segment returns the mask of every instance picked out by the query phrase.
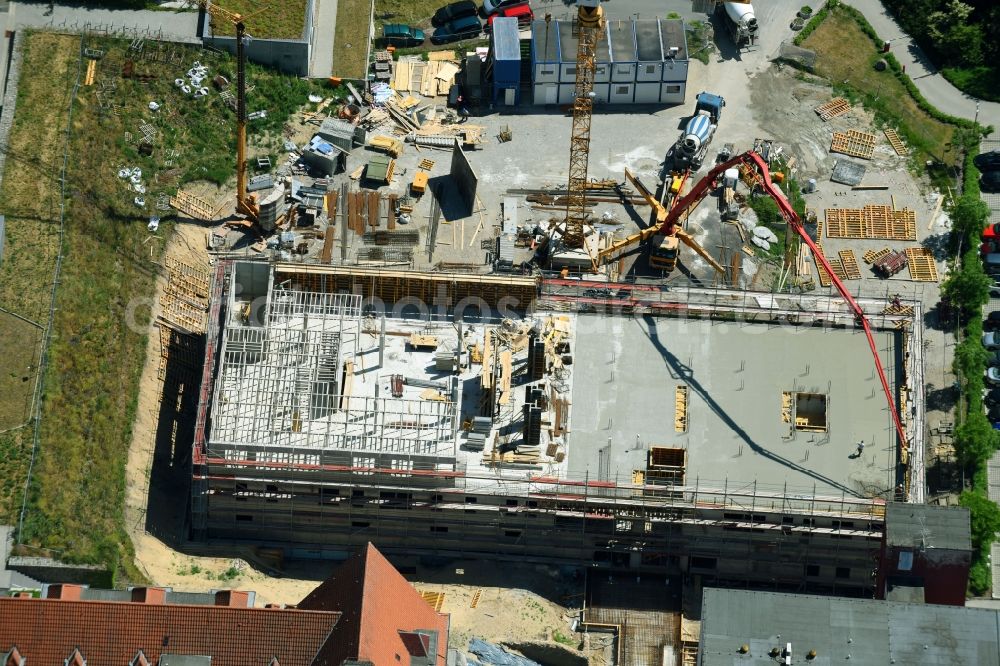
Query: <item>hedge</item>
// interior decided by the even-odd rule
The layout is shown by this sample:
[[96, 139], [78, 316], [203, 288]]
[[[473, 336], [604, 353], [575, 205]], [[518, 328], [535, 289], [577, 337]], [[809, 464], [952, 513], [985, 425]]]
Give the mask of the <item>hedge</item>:
[[[992, 131], [992, 127], [978, 129], [975, 122], [963, 118], [959, 118], [942, 112], [928, 102], [919, 91], [910, 77], [905, 74], [902, 66], [892, 53], [887, 53], [885, 59], [896, 78], [903, 84], [920, 109], [936, 120], [987, 135]], [[842, 4], [837, 0], [829, 0], [819, 12], [814, 16], [792, 42], [798, 46], [810, 35], [829, 14], [832, 9], [836, 8], [848, 14], [871, 40], [876, 49], [881, 49], [884, 43], [875, 30], [860, 11], [852, 7]]]

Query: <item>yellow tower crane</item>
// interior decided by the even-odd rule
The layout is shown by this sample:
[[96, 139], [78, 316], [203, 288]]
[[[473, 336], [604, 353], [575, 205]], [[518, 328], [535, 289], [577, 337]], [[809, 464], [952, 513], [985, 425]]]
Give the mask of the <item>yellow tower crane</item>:
[[578, 30], [578, 45], [570, 152], [567, 208], [562, 240], [567, 247], [574, 249], [585, 248], [584, 226], [587, 213], [586, 202], [591, 125], [594, 95], [593, 91], [595, 74], [596, 46], [599, 39], [599, 32], [605, 24], [601, 0], [577, 0], [578, 10], [577, 26]]
[[245, 47], [248, 36], [245, 29], [244, 16], [221, 7], [206, 0], [198, 0], [198, 5], [214, 19], [227, 20], [235, 26], [236, 36], [237, 80], [237, 191], [236, 214], [245, 215], [252, 224], [259, 223], [259, 208], [254, 197], [247, 192], [246, 129], [247, 125], [246, 94], [246, 58]]

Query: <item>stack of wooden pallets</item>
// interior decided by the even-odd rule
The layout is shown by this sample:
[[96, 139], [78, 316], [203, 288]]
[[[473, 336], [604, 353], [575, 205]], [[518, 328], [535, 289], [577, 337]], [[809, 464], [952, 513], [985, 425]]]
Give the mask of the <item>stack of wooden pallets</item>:
[[819, 106], [814, 109], [823, 121], [827, 121], [833, 118], [848, 112], [851, 107], [845, 98], [837, 97]]
[[909, 261], [908, 267], [910, 272], [911, 279], [919, 281], [923, 281], [938, 282], [938, 274], [933, 254], [929, 249], [921, 247], [912, 247], [905, 250]]
[[873, 156], [876, 139], [876, 135], [849, 129], [846, 133], [834, 132], [830, 150], [836, 152], [864, 159], [869, 159]]

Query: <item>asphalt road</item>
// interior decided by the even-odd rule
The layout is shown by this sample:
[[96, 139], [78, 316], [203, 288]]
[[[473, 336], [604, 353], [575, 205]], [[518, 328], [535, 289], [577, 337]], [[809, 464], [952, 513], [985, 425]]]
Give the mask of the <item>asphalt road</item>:
[[[953, 86], [936, 70], [921, 50], [888, 14], [879, 0], [844, 0], [845, 4], [851, 5], [862, 12], [881, 38], [891, 43], [891, 51], [905, 68], [919, 90], [928, 101], [942, 111], [955, 116], [972, 120], [977, 118], [977, 101]], [[981, 124], [990, 125], [1000, 131], [1000, 104], [984, 101], [979, 103], [978, 119]]]

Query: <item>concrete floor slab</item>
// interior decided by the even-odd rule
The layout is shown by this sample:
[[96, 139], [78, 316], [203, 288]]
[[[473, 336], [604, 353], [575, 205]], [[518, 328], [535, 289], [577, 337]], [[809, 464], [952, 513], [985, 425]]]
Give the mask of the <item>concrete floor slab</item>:
[[[687, 449], [687, 484], [699, 481], [719, 488], [726, 479], [730, 487], [758, 481], [761, 485], [824, 495], [847, 493], [864, 496], [881, 494], [894, 487], [896, 455], [892, 423], [864, 336], [860, 331], [670, 319], [581, 316], [578, 321], [570, 439], [568, 443], [569, 477], [597, 479], [607, 476], [629, 483], [633, 470], [644, 469], [649, 446], [677, 447]], [[782, 391], [814, 392], [828, 395], [828, 434], [794, 431], [781, 418]], [[674, 431], [674, 387], [689, 386], [688, 430], [682, 434]], [[876, 332], [876, 340], [890, 378], [894, 377], [895, 333]], [[858, 441], [867, 443], [862, 456], [855, 456]], [[610, 456], [599, 451], [610, 445]]]

